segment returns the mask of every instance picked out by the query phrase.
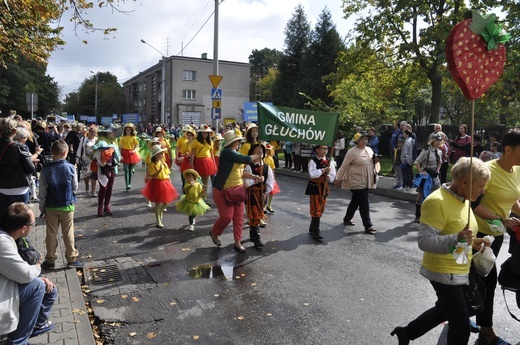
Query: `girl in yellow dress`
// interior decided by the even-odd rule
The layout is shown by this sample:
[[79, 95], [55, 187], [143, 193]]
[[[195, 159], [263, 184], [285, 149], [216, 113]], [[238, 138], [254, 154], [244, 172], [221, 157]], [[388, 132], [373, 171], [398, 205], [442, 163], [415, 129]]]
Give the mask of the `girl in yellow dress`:
[[176, 204], [176, 210], [189, 216], [189, 225], [187, 229], [189, 231], [194, 231], [195, 219], [196, 215], [202, 215], [211, 208], [205, 203], [203, 198], [204, 194], [203, 187], [200, 176], [194, 169], [186, 169], [183, 173], [186, 182], [183, 188], [185, 193]]
[[213, 145], [211, 139], [212, 129], [206, 124], [202, 124], [197, 132], [197, 137], [193, 142], [191, 152], [190, 168], [198, 172], [201, 177], [203, 183], [204, 197], [205, 198], [207, 191], [207, 187], [209, 176], [216, 174], [217, 171], [213, 155]]
[[149, 179], [142, 191], [142, 194], [149, 200], [155, 203], [155, 207], [156, 227], [163, 228], [164, 226], [162, 222], [163, 218], [163, 213], [168, 203], [170, 203], [176, 199], [179, 195], [170, 180], [170, 170], [163, 159], [164, 153], [166, 149], [162, 148], [158, 145], [151, 147], [151, 161], [147, 168]]
[[172, 156], [173, 158], [171, 146], [169, 140], [166, 138], [165, 133], [162, 127], [158, 126], [155, 130], [153, 136], [153, 137], [158, 137], [161, 143], [161, 148], [165, 149], [164, 155], [166, 163], [169, 169], [171, 169], [172, 165]]
[[[180, 168], [181, 173], [187, 169], [189, 169], [191, 165], [190, 161], [191, 157], [192, 144], [196, 135], [195, 130], [191, 126], [187, 125], [183, 128], [183, 136], [179, 138], [176, 144], [176, 163]], [[182, 183], [184, 187], [185, 180], [183, 175], [181, 175]]]
[[121, 152], [122, 160], [124, 167], [126, 189], [128, 192], [131, 188], [131, 181], [134, 168], [135, 164], [137, 164], [141, 158], [138, 151], [139, 149], [139, 140], [137, 139], [135, 127], [132, 123], [127, 123], [123, 128], [123, 135], [119, 139], [119, 147]]

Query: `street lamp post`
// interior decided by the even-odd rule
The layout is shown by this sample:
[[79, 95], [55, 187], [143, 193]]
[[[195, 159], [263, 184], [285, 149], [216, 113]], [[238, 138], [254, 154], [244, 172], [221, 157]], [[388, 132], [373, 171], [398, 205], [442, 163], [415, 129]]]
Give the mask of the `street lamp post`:
[[95, 114], [97, 120], [97, 116], [98, 98], [98, 74], [93, 72], [94, 71], [89, 71], [93, 74], [95, 74], [96, 83], [95, 84]]
[[161, 91], [161, 115], [160, 120], [161, 124], [165, 124], [165, 80], [166, 74], [165, 70], [166, 64], [165, 66], [166, 60], [164, 54], [160, 51], [148, 43], [143, 39], [141, 39], [141, 42], [147, 45], [159, 53], [162, 57], [162, 70]]

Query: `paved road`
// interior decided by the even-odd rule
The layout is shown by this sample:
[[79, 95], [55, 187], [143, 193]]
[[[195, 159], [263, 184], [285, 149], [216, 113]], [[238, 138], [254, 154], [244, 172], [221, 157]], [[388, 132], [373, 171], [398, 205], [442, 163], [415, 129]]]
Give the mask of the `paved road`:
[[[376, 195], [371, 197], [373, 220], [379, 231], [376, 237], [364, 234], [361, 225], [345, 228], [341, 221], [350, 197], [349, 192], [333, 188], [321, 225], [325, 241], [318, 245], [308, 235], [308, 198], [304, 194], [306, 180], [278, 174], [278, 182], [283, 192], [275, 197], [274, 205], [275, 213], [269, 216], [268, 227], [261, 233], [266, 245], [262, 250], [255, 250], [249, 242], [244, 243], [248, 253], [238, 254], [232, 250], [232, 235], [229, 228], [222, 237], [223, 247], [217, 248], [211, 243], [208, 233], [217, 213], [215, 209], [198, 218], [195, 232], [186, 232], [187, 217], [177, 213], [171, 205], [165, 214], [165, 229], [155, 229], [153, 210], [147, 208], [139, 190], [142, 185], [143, 169], [138, 166], [133, 189], [125, 193], [121, 175], [117, 177], [112, 206], [114, 217], [96, 218], [96, 201], [81, 194], [77, 214], [77, 245], [87, 264], [88, 296], [96, 316], [103, 321], [102, 330], [109, 343], [124, 344], [398, 344], [389, 334], [396, 325], [403, 325], [434, 304], [435, 295], [428, 281], [418, 274], [421, 256], [416, 244], [417, 225], [413, 223], [414, 205], [408, 201]], [[506, 338], [519, 343], [518, 324], [507, 315], [501, 294], [497, 298], [496, 329]], [[441, 325], [419, 340], [416, 344], [444, 344], [443, 337], [446, 327]], [[176, 187], [180, 191], [180, 177], [176, 170], [173, 180]], [[357, 214], [354, 221], [362, 223]]]

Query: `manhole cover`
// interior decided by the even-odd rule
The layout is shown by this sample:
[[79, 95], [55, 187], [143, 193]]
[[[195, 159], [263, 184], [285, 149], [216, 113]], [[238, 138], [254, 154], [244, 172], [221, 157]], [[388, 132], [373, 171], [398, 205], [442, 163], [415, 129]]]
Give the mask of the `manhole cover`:
[[120, 269], [119, 269], [118, 265], [103, 265], [105, 266], [100, 266], [88, 268], [87, 271], [89, 274], [89, 282], [96, 284], [102, 284], [114, 282], [123, 280], [123, 276]]

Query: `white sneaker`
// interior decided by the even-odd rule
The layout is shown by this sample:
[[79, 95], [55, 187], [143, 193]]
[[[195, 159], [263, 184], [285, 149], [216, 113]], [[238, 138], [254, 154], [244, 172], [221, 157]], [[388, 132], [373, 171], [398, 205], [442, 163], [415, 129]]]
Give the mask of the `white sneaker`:
[[147, 203], [147, 207], [151, 208], [152, 206], [151, 202], [149, 200]]
[[193, 221], [192, 225], [195, 225], [196, 224], [196, 220], [194, 218]]
[[189, 225], [190, 226], [186, 229], [189, 231], [194, 231], [194, 225], [193, 224]]
[[406, 189], [402, 187], [401, 187], [396, 188], [397, 191], [402, 191]]
[[165, 208], [164, 211], [165, 212], [168, 210]]

